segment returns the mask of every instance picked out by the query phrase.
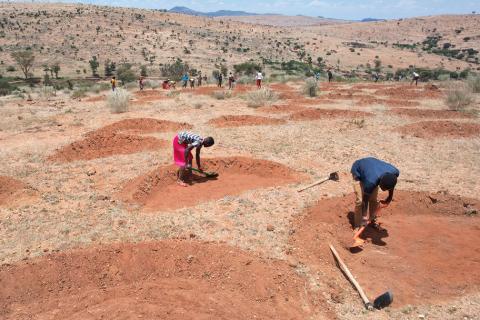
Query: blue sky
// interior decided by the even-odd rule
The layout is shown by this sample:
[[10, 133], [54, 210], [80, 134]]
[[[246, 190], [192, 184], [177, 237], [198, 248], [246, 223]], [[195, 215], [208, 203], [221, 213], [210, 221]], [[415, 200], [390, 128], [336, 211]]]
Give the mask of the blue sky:
[[119, 6], [164, 9], [169, 9], [175, 6], [185, 6], [198, 11], [215, 11], [220, 9], [235, 10], [262, 13], [277, 13], [293, 15], [301, 14], [312, 16], [320, 16], [347, 19], [360, 19], [368, 17], [381, 18], [398, 18], [429, 15], [446, 14], [470, 13], [474, 11], [480, 12], [480, 0], [255, 0], [181, 0], [177, 1], [155, 0], [132, 1], [124, 0], [95, 0], [69, 1], [58, 0], [49, 2], [78, 2]]

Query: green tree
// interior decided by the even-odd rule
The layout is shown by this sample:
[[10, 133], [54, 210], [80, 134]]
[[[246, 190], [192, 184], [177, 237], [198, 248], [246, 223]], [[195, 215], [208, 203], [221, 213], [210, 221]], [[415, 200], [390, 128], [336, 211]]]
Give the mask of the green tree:
[[99, 63], [96, 56], [93, 56], [91, 60], [89, 60], [89, 64], [92, 71], [92, 75], [95, 77], [99, 76], [98, 75], [97, 71], [99, 66]]
[[135, 73], [131, 70], [132, 66], [131, 64], [127, 63], [120, 65], [117, 69], [117, 78], [124, 84], [126, 83], [135, 81], [136, 79]]
[[185, 73], [189, 72], [190, 68], [188, 64], [182, 61], [181, 59], [177, 58], [174, 63], [168, 64], [166, 64], [162, 66], [160, 71], [161, 71], [162, 76], [170, 78], [170, 79], [178, 81]]
[[147, 77], [147, 67], [144, 65], [143, 64], [140, 68], [140, 75], [143, 77]]
[[27, 50], [23, 51], [17, 51], [12, 53], [11, 55], [12, 57], [19, 66], [23, 73], [25, 77], [25, 79], [28, 79], [30, 75], [30, 72], [33, 68], [35, 57], [32, 51], [30, 50]]

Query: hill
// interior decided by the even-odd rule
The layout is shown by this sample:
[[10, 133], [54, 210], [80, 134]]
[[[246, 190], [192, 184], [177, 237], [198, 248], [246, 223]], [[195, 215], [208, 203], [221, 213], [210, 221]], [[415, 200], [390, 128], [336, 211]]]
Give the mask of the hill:
[[213, 12], [204, 12], [196, 11], [187, 7], [177, 6], [173, 8], [168, 11], [172, 13], [177, 13], [190, 15], [197, 16], [213, 17], [226, 16], [249, 16], [256, 15], [255, 13], [251, 13], [243, 11], [220, 10]]

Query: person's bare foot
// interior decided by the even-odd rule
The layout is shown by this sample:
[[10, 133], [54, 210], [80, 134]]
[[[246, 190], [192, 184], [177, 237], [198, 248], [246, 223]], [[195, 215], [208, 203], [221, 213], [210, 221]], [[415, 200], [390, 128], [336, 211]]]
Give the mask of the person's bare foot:
[[180, 180], [177, 180], [177, 182], [180, 186], [185, 187], [189, 186], [188, 185], [188, 184]]

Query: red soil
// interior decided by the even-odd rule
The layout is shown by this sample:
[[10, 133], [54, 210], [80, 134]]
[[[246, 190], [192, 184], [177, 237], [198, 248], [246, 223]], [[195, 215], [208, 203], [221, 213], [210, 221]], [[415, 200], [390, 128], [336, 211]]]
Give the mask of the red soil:
[[[195, 95], [213, 95], [215, 92], [220, 91], [228, 90], [228, 83], [224, 84], [223, 88], [219, 88], [216, 86], [206, 86], [198, 87], [193, 89], [189, 89], [189, 92]], [[256, 87], [252, 85], [236, 85], [232, 92], [234, 95], [252, 91], [256, 89]]]
[[99, 95], [101, 96], [96, 96], [90, 97], [84, 100], [87, 102], [96, 102], [103, 101], [105, 100], [105, 96], [103, 95]]
[[195, 175], [191, 185], [186, 187], [179, 186], [176, 182], [176, 175], [177, 167], [173, 165], [160, 168], [143, 176], [137, 178], [127, 183], [120, 195], [121, 199], [129, 203], [142, 205], [147, 211], [176, 209], [196, 205], [200, 203], [221, 198], [228, 195], [234, 195], [250, 189], [271, 187], [295, 182], [299, 179], [298, 174], [291, 169], [280, 164], [263, 160], [258, 160], [241, 157], [229, 158], [203, 159], [202, 164], [206, 167], [205, 171], [214, 171], [220, 174], [217, 179], [206, 179]]
[[397, 191], [391, 206], [383, 210], [379, 220], [386, 231], [377, 231], [368, 227], [363, 236], [367, 241], [363, 251], [353, 254], [348, 249], [352, 243], [353, 232], [346, 214], [353, 209], [354, 201], [353, 195], [321, 201], [307, 212], [305, 217], [296, 223], [296, 231], [292, 239], [292, 245], [298, 249], [296, 255], [314, 271], [321, 269], [321, 274], [339, 275], [340, 271], [336, 268], [328, 247], [328, 243], [333, 243], [348, 266], [371, 299], [390, 288], [394, 292], [394, 308], [407, 304], [422, 304], [446, 300], [452, 297], [459, 297], [469, 292], [474, 292], [480, 288], [480, 264], [478, 242], [480, 231], [480, 221], [478, 217], [465, 216], [466, 208], [480, 209], [480, 201], [444, 194], [430, 194], [415, 192]]
[[216, 127], [238, 127], [242, 126], [263, 125], [276, 125], [285, 123], [286, 121], [283, 119], [272, 118], [256, 116], [248, 115], [228, 115], [222, 116], [211, 120], [207, 123]]
[[294, 104], [289, 104], [285, 105], [277, 105], [265, 106], [257, 108], [256, 111], [268, 113], [288, 113], [300, 111], [305, 110], [306, 108], [302, 106]]
[[136, 118], [132, 119], [125, 119], [111, 124], [97, 130], [96, 133], [102, 132], [115, 133], [121, 132], [125, 133], [140, 134], [158, 132], [166, 132], [183, 130], [187, 130], [192, 128], [191, 124], [174, 122], [166, 120], [161, 120], [150, 118]]
[[446, 137], [453, 138], [463, 138], [480, 136], [480, 124], [472, 123], [467, 123], [447, 121], [424, 121], [410, 124], [397, 128], [397, 131], [407, 135], [412, 135], [419, 138], [442, 138]]
[[0, 176], [0, 206], [7, 205], [14, 201], [18, 199], [18, 197], [22, 195], [27, 188], [27, 185], [20, 181], [10, 177], [4, 176]]
[[380, 89], [375, 92], [376, 95], [385, 96], [396, 99], [402, 99], [406, 100], [411, 99], [439, 99], [443, 97], [443, 93], [435, 86], [426, 86], [422, 89], [421, 87], [409, 86], [397, 86], [396, 87]]
[[63, 162], [70, 162], [78, 160], [89, 160], [123, 154], [130, 154], [145, 151], [151, 151], [169, 146], [169, 142], [152, 137], [146, 137], [114, 133], [91, 133], [83, 140], [74, 142], [61, 148], [54, 154], [48, 158], [50, 161]]
[[269, 84], [270, 89], [281, 92], [282, 91], [295, 91], [295, 88], [294, 88], [287, 84], [281, 83], [274, 83], [270, 85]]
[[416, 101], [404, 100], [391, 99], [387, 99], [383, 101], [387, 106], [392, 107], [416, 107], [420, 106], [420, 102]]
[[353, 118], [371, 116], [374, 114], [366, 112], [358, 111], [345, 110], [337, 109], [309, 109], [307, 110], [299, 111], [291, 114], [289, 118], [290, 120], [305, 121], [322, 119], [345, 118]]
[[58, 253], [12, 265], [0, 266], [0, 282], [2, 286], [0, 293], [0, 319], [67, 319], [71, 320], [100, 319], [258, 319], [305, 319], [318, 316], [328, 308], [319, 295], [305, 289], [305, 280], [283, 261], [265, 259], [226, 245], [189, 241], [170, 240], [153, 243], [127, 244], [116, 244]]
[[421, 118], [449, 119], [468, 118], [473, 118], [473, 116], [465, 113], [455, 111], [445, 110], [439, 110], [417, 109], [406, 109], [396, 108], [391, 111], [397, 115], [410, 117]]
[[147, 151], [157, 150], [168, 146], [170, 142], [152, 137], [137, 136], [139, 134], [157, 132], [164, 132], [175, 131], [183, 129], [190, 129], [191, 125], [184, 123], [179, 123], [170, 121], [147, 118], [137, 118], [135, 119], [127, 119], [116, 122], [94, 131], [87, 134], [85, 139], [74, 142], [61, 148], [54, 154], [48, 158], [50, 161], [65, 162], [69, 162], [79, 160], [89, 160], [111, 156], [119, 154], [129, 154]]

